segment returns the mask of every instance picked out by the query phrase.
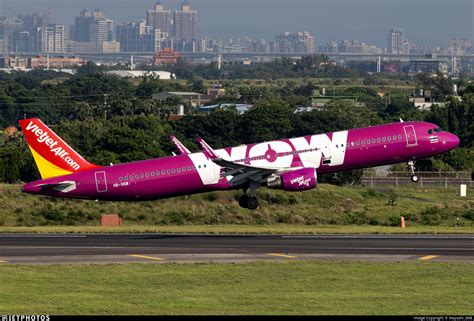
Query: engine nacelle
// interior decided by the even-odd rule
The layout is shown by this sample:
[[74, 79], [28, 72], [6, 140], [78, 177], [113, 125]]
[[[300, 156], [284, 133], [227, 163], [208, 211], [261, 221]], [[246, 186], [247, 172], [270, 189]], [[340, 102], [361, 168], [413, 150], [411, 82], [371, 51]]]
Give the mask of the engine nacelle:
[[316, 188], [317, 184], [317, 174], [315, 168], [304, 168], [289, 172], [283, 173], [279, 176], [272, 177], [268, 179], [267, 183], [267, 187], [272, 188], [278, 189], [282, 189], [286, 191], [302, 191], [311, 189]]

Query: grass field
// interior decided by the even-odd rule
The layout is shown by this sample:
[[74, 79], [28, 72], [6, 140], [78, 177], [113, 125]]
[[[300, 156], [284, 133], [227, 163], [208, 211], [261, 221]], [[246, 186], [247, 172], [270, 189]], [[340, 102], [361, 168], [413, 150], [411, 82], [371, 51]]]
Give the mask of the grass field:
[[367, 226], [365, 230], [385, 231], [389, 227], [399, 226], [400, 216], [405, 217], [409, 226], [422, 231], [421, 227], [431, 231], [434, 227], [453, 228], [457, 225], [463, 227], [457, 230], [474, 228], [474, 193], [469, 189], [467, 197], [459, 198], [457, 189], [421, 189], [401, 187], [394, 189], [373, 189], [359, 186], [355, 187], [320, 184], [317, 189], [299, 193], [262, 189], [258, 193], [262, 205], [255, 211], [240, 208], [237, 201], [241, 191], [215, 192], [148, 202], [98, 202], [49, 198], [21, 193], [19, 185], [0, 185], [0, 225], [5, 228], [27, 226], [99, 226], [100, 214], [115, 213], [122, 217], [124, 224], [136, 230], [158, 229], [163, 230], [169, 227], [169, 231], [194, 231], [190, 225], [209, 225], [209, 231], [221, 230], [228, 232], [234, 228], [216, 227], [223, 225], [229, 226], [241, 225], [258, 227], [238, 228], [239, 231], [248, 230], [250, 234], [255, 231], [266, 230], [271, 225], [275, 231], [281, 227], [296, 226], [300, 230], [309, 232], [329, 227], [348, 226]]
[[472, 264], [426, 262], [390, 263], [337, 262], [325, 261], [294, 261], [290, 262], [262, 262], [231, 264], [164, 264], [62, 265], [29, 266], [25, 265], [0, 265], [0, 311], [5, 314], [257, 314], [360, 314], [471, 315], [474, 311], [474, 278], [472, 272]]
[[405, 228], [363, 225], [355, 226], [319, 225], [318, 226], [306, 225], [275, 224], [273, 225], [224, 225], [181, 225], [177, 226], [173, 225], [124, 225], [116, 227], [86, 226], [44, 226], [22, 227], [23, 226], [10, 227], [0, 226], [0, 233], [176, 233], [191, 234], [195, 233], [204, 234], [461, 234], [474, 233], [474, 227], [470, 226], [453, 227], [439, 226], [409, 226]]

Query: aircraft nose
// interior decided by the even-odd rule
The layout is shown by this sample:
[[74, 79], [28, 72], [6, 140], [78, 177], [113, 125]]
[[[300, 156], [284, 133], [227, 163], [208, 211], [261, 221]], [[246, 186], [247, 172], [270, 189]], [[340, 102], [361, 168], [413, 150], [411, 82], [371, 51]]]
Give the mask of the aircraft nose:
[[450, 133], [448, 133], [448, 138], [447, 136], [446, 142], [449, 147], [453, 149], [454, 148], [458, 147], [460, 142], [459, 137], [457, 135]]

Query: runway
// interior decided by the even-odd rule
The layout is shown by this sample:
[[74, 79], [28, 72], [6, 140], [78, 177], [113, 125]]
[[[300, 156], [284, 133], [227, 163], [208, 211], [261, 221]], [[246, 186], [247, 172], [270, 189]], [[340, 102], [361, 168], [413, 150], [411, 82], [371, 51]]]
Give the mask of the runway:
[[170, 262], [186, 263], [195, 262], [235, 262], [265, 260], [294, 260], [317, 259], [377, 261], [401, 261], [408, 260], [431, 261], [453, 261], [474, 263], [474, 234], [465, 235], [211, 235], [169, 234], [0, 234], [0, 265], [11, 264], [80, 263], [97, 263], [101, 264], [112, 263], [145, 262], [161, 263]]

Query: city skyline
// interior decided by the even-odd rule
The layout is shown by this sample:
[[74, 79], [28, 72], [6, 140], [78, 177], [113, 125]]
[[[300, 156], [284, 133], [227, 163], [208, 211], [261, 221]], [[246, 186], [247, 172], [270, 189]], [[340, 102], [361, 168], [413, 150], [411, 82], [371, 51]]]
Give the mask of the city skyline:
[[[327, 41], [355, 39], [372, 43], [381, 48], [387, 47], [387, 30], [395, 28], [403, 29], [410, 41], [421, 46], [446, 46], [451, 38], [465, 38], [473, 40], [473, 6], [471, 1], [465, 0], [446, 1], [434, 0], [400, 1], [384, 0], [380, 1], [372, 0], [353, 1], [343, 0], [321, 0], [317, 1], [303, 0], [293, 0], [289, 6], [288, 1], [274, 0], [262, 0], [256, 1], [244, 0], [224, 4], [216, 0], [190, 0], [189, 2], [193, 9], [199, 11], [199, 37], [230, 38], [241, 38], [246, 37], [272, 39], [275, 35], [285, 31], [293, 32], [306, 30], [312, 33], [318, 45]], [[0, 0], [0, 16], [38, 12], [46, 13], [51, 8], [53, 22], [71, 26], [75, 18], [82, 9], [100, 9], [117, 24], [125, 22], [138, 22], [146, 18], [146, 11], [152, 9], [156, 1], [142, 0], [133, 1], [113, 0], [92, 1], [87, 0], [76, 3], [71, 1], [47, 0]], [[183, 1], [179, 0], [161, 0], [167, 10], [178, 10]], [[338, 12], [337, 18], [332, 16], [327, 12]], [[347, 12], [340, 12], [342, 7]]]

